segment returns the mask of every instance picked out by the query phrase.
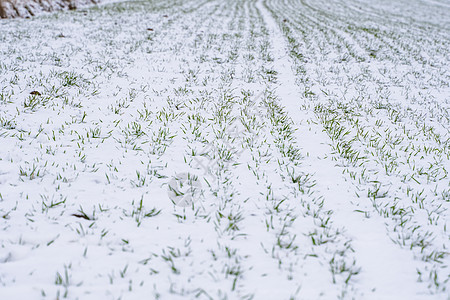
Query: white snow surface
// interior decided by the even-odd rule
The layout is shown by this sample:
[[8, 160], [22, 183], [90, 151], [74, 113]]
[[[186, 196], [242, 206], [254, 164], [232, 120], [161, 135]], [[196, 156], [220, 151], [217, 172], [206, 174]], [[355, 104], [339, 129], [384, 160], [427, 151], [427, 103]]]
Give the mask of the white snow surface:
[[0, 299], [437, 299], [450, 299], [450, 234], [448, 230], [450, 201], [450, 27], [446, 1], [290, 0], [156, 0], [119, 2], [72, 11], [55, 12], [28, 19], [0, 20]]

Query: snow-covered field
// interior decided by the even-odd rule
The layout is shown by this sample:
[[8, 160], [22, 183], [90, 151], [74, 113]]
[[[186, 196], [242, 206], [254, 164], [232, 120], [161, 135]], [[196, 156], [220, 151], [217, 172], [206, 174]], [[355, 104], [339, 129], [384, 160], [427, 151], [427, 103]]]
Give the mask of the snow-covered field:
[[124, 2], [75, 11], [47, 14], [27, 20], [0, 20], [0, 299], [446, 299], [450, 299], [450, 82], [450, 3], [446, 0], [151, 0]]
[[[13, 18], [17, 17], [28, 18], [39, 14], [43, 12], [51, 12], [57, 10], [69, 9], [73, 10], [74, 9], [83, 7], [94, 4], [98, 2], [98, 0], [0, 0], [0, 18]], [[106, 3], [117, 2], [116, 0], [103, 0], [102, 3]]]

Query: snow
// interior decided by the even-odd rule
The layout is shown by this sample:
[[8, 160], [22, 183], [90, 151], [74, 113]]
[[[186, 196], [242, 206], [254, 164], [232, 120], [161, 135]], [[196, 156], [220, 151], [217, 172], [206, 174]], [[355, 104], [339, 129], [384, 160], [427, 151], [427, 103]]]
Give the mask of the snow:
[[233, 1], [158, 0], [112, 3], [80, 10], [49, 13], [29, 19], [0, 20], [0, 299], [242, 299], [449, 299], [449, 234], [447, 227], [450, 206], [449, 87], [450, 78], [448, 20], [442, 11], [445, 1], [374, 1], [356, 0], [332, 1], [257, 0]]
[[[88, 5], [96, 4], [99, 2], [95, 0], [71, 0], [67, 1], [63, 0], [2, 0], [0, 3], [0, 18], [13, 18], [18, 17], [29, 18], [38, 14], [42, 14], [44, 12], [51, 12], [56, 10], [67, 9], [75, 9], [85, 7]], [[114, 2], [114, 0], [107, 0], [102, 3], [110, 3]]]

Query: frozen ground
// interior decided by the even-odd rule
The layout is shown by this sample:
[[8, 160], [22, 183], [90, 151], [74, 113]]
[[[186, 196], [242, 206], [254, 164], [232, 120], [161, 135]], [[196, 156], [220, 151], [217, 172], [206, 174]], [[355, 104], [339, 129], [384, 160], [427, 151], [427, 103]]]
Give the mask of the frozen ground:
[[[81, 8], [86, 6], [98, 3], [98, 0], [0, 0], [0, 18], [10, 18], [21, 17], [28, 18], [44, 12], [51, 12], [56, 10]], [[103, 0], [102, 4], [114, 2], [118, 2], [115, 0]]]
[[447, 1], [289, 0], [155, 0], [125, 2], [82, 10], [50, 14], [26, 20], [1, 20], [0, 30], [0, 299], [450, 299], [449, 213], [450, 203], [450, 115], [450, 28]]

